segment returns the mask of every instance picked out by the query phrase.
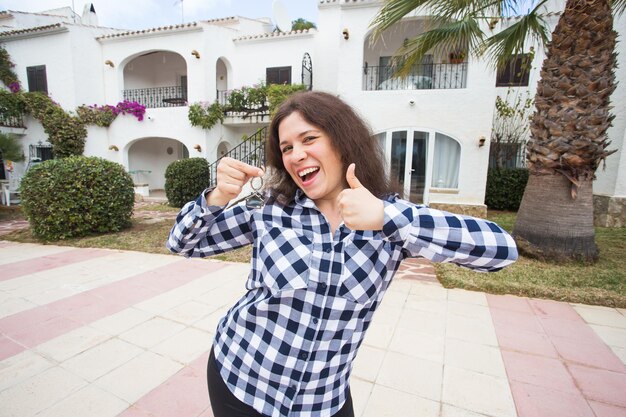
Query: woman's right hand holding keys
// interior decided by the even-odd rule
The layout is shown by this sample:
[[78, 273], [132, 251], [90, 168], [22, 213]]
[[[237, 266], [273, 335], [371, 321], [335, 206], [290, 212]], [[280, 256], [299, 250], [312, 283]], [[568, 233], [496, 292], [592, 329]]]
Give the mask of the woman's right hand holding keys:
[[223, 157], [218, 164], [216, 177], [217, 183], [216, 188], [206, 196], [208, 205], [223, 206], [227, 205], [230, 201], [238, 196], [241, 192], [245, 184], [253, 177], [261, 177], [265, 174], [262, 169], [245, 163], [229, 157]]

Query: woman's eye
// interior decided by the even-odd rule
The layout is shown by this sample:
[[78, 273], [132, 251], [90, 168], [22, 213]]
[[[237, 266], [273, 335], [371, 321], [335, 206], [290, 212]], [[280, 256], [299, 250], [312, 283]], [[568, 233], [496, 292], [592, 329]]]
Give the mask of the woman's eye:
[[286, 146], [282, 148], [282, 153], [285, 153], [289, 151], [289, 149], [290, 151], [292, 147], [290, 146]]
[[310, 137], [306, 137], [303, 142], [309, 142], [317, 138], [314, 136], [308, 136]]

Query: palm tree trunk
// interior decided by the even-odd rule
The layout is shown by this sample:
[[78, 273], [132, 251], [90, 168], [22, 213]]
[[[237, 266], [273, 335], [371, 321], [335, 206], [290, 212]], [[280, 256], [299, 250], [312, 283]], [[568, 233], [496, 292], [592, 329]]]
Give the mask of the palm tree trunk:
[[577, 198], [572, 200], [571, 191], [571, 183], [567, 178], [559, 174], [551, 175], [536, 175], [531, 172], [518, 213], [514, 231], [514, 235], [522, 252], [528, 255], [551, 259], [572, 258], [578, 258], [586, 260], [596, 260], [598, 256], [598, 250], [595, 241], [595, 233], [593, 225], [593, 199], [592, 180], [584, 180], [579, 185]]
[[616, 34], [613, 28], [613, 18], [609, 0], [567, 0], [565, 10], [554, 31], [543, 64], [535, 100], [536, 110], [531, 123], [531, 137], [527, 146], [527, 159], [530, 174], [513, 233], [520, 242], [522, 251], [539, 253], [551, 258], [569, 257], [595, 260], [599, 254], [594, 240], [592, 190], [595, 172], [601, 162], [614, 151], [607, 150], [608, 142], [606, 132], [613, 118], [610, 112], [610, 96], [614, 89], [615, 45]]

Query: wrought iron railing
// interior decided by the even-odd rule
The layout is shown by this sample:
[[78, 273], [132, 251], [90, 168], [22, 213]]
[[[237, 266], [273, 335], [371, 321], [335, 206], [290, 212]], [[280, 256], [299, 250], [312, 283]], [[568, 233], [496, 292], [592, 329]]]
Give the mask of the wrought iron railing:
[[409, 90], [432, 89], [451, 89], [466, 88], [467, 78], [467, 62], [455, 64], [423, 64], [415, 65], [413, 69], [409, 75], [405, 77], [394, 77], [395, 68], [388, 66], [363, 66], [364, 73], [363, 86], [363, 90]]
[[8, 114], [0, 112], [0, 126], [16, 128], [24, 128], [23, 114]]
[[176, 107], [185, 106], [187, 105], [187, 90], [182, 86], [167, 86], [163, 87], [132, 89], [123, 90], [123, 96], [124, 100], [133, 101], [138, 103], [148, 108]]
[[232, 108], [229, 98], [231, 90], [217, 90], [217, 100], [221, 105], [225, 106], [225, 112], [226, 116], [232, 116], [245, 118], [253, 116], [265, 116], [269, 115], [269, 104], [266, 100], [263, 104], [256, 103], [252, 104], [246, 102], [239, 108]]
[[221, 158], [227, 156], [241, 161], [254, 166], [261, 167], [265, 167], [265, 144], [267, 137], [267, 126], [265, 126], [247, 138], [239, 145], [229, 151], [209, 166], [211, 186], [216, 186], [216, 172], [218, 164]]

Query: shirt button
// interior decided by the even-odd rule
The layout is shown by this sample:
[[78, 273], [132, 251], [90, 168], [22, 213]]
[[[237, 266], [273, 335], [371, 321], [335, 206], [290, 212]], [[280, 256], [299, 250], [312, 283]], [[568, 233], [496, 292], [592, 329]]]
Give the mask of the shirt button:
[[326, 253], [330, 253], [332, 250], [333, 249], [329, 247], [326, 249], [325, 250]]
[[321, 289], [324, 290], [326, 289], [327, 285], [326, 283], [321, 283], [320, 286]]
[[319, 323], [318, 322], [318, 319], [317, 318], [313, 318], [312, 322], [315, 324]]
[[302, 352], [300, 355], [300, 357], [302, 360], [306, 360], [308, 358], [308, 354], [306, 352]]

